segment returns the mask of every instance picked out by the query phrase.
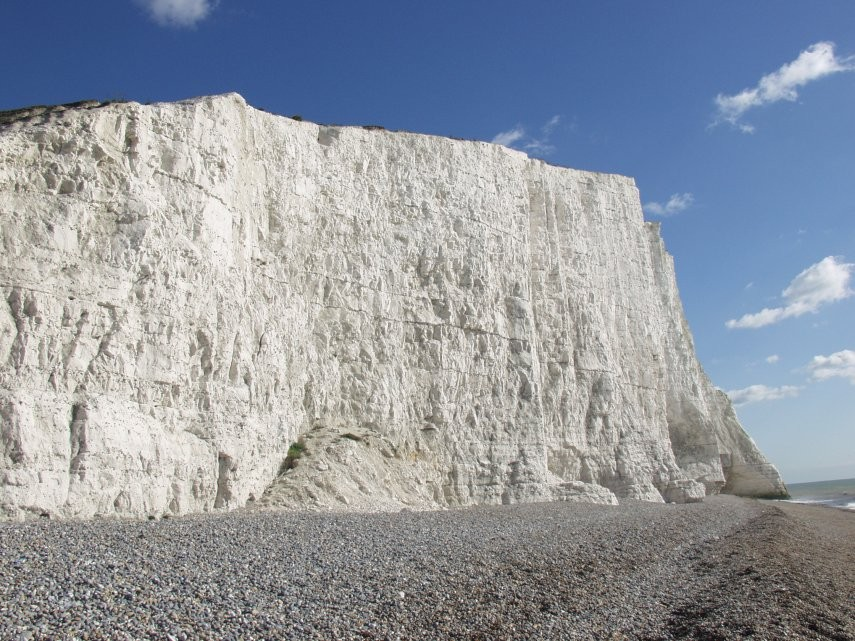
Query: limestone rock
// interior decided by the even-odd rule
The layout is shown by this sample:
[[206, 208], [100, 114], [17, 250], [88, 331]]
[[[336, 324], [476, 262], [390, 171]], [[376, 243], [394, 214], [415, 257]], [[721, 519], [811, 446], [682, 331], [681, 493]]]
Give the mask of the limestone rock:
[[[236, 93], [169, 104], [89, 104], [6, 113], [0, 120], [0, 502], [5, 517], [47, 514], [66, 517], [161, 515], [235, 508], [249, 504], [351, 509], [392, 509], [540, 500], [696, 500], [718, 490], [759, 496], [785, 493], [781, 479], [740, 427], [726, 397], [713, 388], [698, 363], [680, 303], [671, 262], [654, 225], [645, 223], [632, 179], [551, 166], [499, 145], [353, 127], [326, 127], [255, 111]], [[306, 442], [306, 459], [285, 466], [290, 445]]]

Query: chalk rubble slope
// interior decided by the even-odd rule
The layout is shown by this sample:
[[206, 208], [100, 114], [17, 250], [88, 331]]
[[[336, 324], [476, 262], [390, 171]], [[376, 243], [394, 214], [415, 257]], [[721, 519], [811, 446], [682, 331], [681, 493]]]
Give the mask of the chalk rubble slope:
[[[555, 167], [499, 145], [355, 127], [321, 126], [264, 113], [230, 94], [170, 104], [87, 104], [4, 115], [0, 139], [0, 504], [7, 519], [44, 514], [66, 517], [163, 515], [260, 505], [338, 509], [401, 509], [562, 499], [615, 502], [615, 496], [683, 502], [721, 491], [750, 495], [782, 495], [782, 480], [740, 426], [725, 395], [713, 387], [698, 364], [679, 300], [673, 268], [655, 225], [645, 223], [632, 179]], [[299, 457], [287, 454], [295, 441], [306, 446]]]

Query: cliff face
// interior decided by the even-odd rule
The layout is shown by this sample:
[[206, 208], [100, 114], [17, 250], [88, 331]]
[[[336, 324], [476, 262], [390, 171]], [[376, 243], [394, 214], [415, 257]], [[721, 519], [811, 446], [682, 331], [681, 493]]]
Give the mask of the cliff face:
[[498, 145], [349, 127], [324, 127], [263, 113], [233, 94], [172, 104], [85, 105], [12, 119], [0, 128], [0, 504], [7, 518], [46, 513], [62, 516], [175, 514], [254, 504], [382, 509], [557, 499], [614, 501], [616, 496], [657, 500], [693, 500], [720, 490], [754, 496], [784, 493], [780, 477], [741, 429], [726, 397], [714, 389], [700, 368], [682, 312], [673, 271], [655, 225], [645, 224], [632, 179], [554, 167]]

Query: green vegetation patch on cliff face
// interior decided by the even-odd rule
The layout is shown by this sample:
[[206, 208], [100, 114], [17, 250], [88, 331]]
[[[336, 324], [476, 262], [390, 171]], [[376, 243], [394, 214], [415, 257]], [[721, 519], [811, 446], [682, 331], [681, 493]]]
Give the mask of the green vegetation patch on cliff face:
[[283, 462], [279, 473], [281, 474], [288, 470], [292, 469], [297, 466], [297, 462], [303, 455], [307, 453], [306, 446], [301, 440], [296, 442], [292, 443], [287, 452], [287, 456]]

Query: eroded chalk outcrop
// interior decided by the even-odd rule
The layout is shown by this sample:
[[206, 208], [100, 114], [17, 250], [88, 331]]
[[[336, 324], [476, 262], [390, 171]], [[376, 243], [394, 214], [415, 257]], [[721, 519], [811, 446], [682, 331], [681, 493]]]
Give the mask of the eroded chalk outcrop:
[[[231, 94], [171, 104], [83, 104], [73, 109], [21, 112], [0, 122], [0, 499], [6, 517], [180, 514], [254, 504], [352, 509], [396, 509], [556, 499], [614, 501], [616, 497], [682, 501], [721, 491], [759, 496], [785, 493], [781, 479], [741, 428], [725, 395], [714, 389], [698, 364], [680, 303], [671, 262], [653, 225], [645, 223], [632, 179], [554, 167], [498, 145], [352, 127], [326, 127], [267, 114]], [[297, 465], [284, 465], [295, 441], [308, 444]]]

